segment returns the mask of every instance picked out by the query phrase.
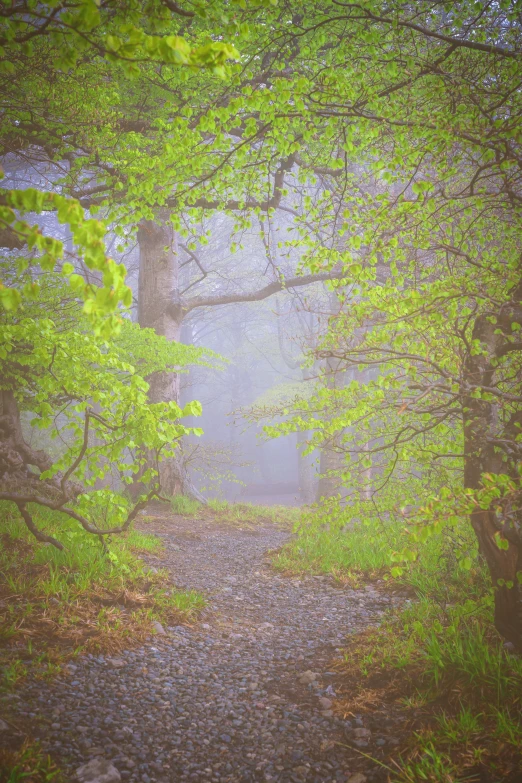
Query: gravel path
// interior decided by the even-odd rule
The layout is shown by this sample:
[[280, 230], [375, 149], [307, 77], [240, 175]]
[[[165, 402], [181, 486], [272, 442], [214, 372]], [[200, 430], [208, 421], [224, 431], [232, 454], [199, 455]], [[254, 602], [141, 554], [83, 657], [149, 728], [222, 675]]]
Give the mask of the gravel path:
[[336, 676], [328, 668], [346, 634], [373, 624], [394, 599], [367, 587], [363, 592], [337, 588], [327, 577], [288, 578], [271, 571], [266, 552], [283, 545], [289, 534], [271, 526], [251, 530], [219, 527], [212, 523], [165, 516], [159, 506], [146, 530], [162, 536], [167, 547], [162, 559], [149, 558], [150, 565], [170, 568], [175, 586], [195, 588], [207, 594], [210, 603], [202, 620], [194, 628], [176, 626], [153, 638], [145, 646], [122, 653], [117, 659], [89, 656], [80, 658], [52, 684], [28, 683], [18, 694], [12, 720], [38, 717], [43, 745], [61, 760], [66, 769], [74, 769], [98, 755], [111, 761], [129, 783], [196, 781], [227, 783], [258, 781], [322, 783], [356, 783], [380, 779], [379, 767], [347, 747], [346, 743], [374, 756], [395, 740], [371, 729], [359, 716], [346, 721], [334, 715]]

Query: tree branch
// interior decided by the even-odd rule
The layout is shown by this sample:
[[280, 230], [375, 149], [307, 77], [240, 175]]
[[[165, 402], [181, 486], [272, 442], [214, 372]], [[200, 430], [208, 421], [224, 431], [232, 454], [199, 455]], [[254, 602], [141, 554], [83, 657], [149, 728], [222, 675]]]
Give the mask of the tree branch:
[[195, 16], [195, 12], [191, 11], [187, 11], [180, 7], [177, 3], [172, 0], [161, 0], [164, 5], [171, 11], [175, 14], [187, 18], [192, 18]]
[[9, 226], [0, 225], [0, 247], [12, 250], [16, 249], [19, 250], [26, 246], [26, 239], [20, 234]]
[[16, 504], [27, 527], [32, 534], [39, 542], [52, 544], [56, 548], [60, 550], [64, 550], [63, 544], [54, 538], [41, 532], [34, 523], [31, 516], [24, 503], [17, 502]]
[[341, 17], [337, 17], [351, 21], [355, 19], [365, 19], [385, 24], [396, 27], [401, 27], [413, 30], [428, 38], [432, 38], [452, 45], [452, 46], [465, 48], [490, 54], [496, 54], [506, 57], [520, 57], [520, 51], [512, 50], [492, 44], [487, 44], [442, 34], [411, 21], [385, 17], [376, 15], [367, 8], [355, 3], [345, 3], [338, 0], [333, 0], [334, 4], [340, 7], [351, 9], [357, 9], [362, 15], [358, 17], [353, 16]]
[[[186, 208], [217, 209], [228, 211], [235, 211], [245, 209], [259, 209], [264, 212], [273, 209], [277, 209], [282, 198], [285, 174], [292, 168], [296, 161], [295, 155], [290, 155], [281, 162], [274, 176], [274, 184], [272, 195], [264, 201], [259, 201], [252, 199], [239, 200], [233, 199], [223, 203], [218, 200], [210, 200], [202, 197], [197, 199], [192, 203], [186, 204]], [[102, 184], [83, 191], [73, 191], [71, 195], [78, 200], [85, 209], [100, 205], [107, 195], [103, 195], [98, 198], [92, 198], [92, 194], [109, 190], [109, 185]], [[179, 209], [179, 199], [174, 196], [167, 199], [162, 208]], [[220, 168], [221, 164], [214, 171], [202, 180], [209, 179]], [[227, 156], [223, 163], [229, 160]]]
[[295, 277], [284, 280], [275, 281], [256, 291], [248, 292], [238, 292], [231, 294], [227, 294], [212, 296], [198, 296], [188, 300], [182, 304], [184, 314], [191, 312], [194, 308], [203, 307], [218, 306], [237, 303], [260, 301], [270, 297], [274, 294], [289, 288], [295, 288], [305, 286], [317, 282], [339, 279], [343, 277], [345, 273], [341, 271], [332, 271]]

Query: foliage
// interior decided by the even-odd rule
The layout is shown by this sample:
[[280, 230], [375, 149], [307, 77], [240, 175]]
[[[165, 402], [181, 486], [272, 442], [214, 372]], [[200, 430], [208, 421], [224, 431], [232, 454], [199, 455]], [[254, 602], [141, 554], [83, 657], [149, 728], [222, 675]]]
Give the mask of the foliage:
[[[315, 138], [336, 148], [335, 164], [344, 171], [306, 202], [310, 208], [296, 222], [298, 237], [285, 244], [300, 248], [304, 264], [312, 271], [339, 266], [346, 276], [331, 286], [338, 294], [338, 309], [313, 356], [324, 363], [322, 388], [292, 406], [293, 417], [266, 428], [269, 435], [313, 430], [310, 446], [338, 453], [337, 475], [347, 505], [362, 498], [401, 497], [422, 522], [433, 498], [452, 497], [458, 517], [466, 503], [476, 505], [469, 517], [489, 564], [497, 601], [496, 624], [513, 643], [522, 647], [522, 629], [518, 620], [522, 595], [517, 583], [522, 568], [520, 464], [522, 440], [520, 415], [522, 299], [520, 228], [520, 93], [511, 89], [520, 77], [520, 29], [517, 2], [486, 8], [463, 2], [444, 10], [438, 4], [393, 2], [391, 8], [370, 0], [359, 5], [322, 3], [307, 12], [299, 37], [310, 63], [285, 84], [296, 106], [316, 122], [306, 155], [316, 149]], [[500, 493], [485, 507], [479, 497], [488, 493], [483, 480], [493, 482]], [[433, 513], [416, 543], [441, 529]], [[309, 227], [319, 220], [330, 228], [320, 242]]]
[[[148, 495], [160, 492], [158, 469], [160, 463], [174, 454], [180, 437], [187, 434], [200, 435], [200, 429], [182, 426], [180, 417], [199, 415], [201, 408], [198, 402], [188, 403], [183, 410], [173, 401], [150, 403], [147, 397], [149, 385], [144, 377], [156, 372], [177, 372], [189, 363], [197, 362], [203, 351], [171, 342], [127, 320], [122, 323], [119, 336], [103, 342], [92, 333], [77, 307], [57, 287], [55, 291], [3, 319], [3, 342], [0, 357], [0, 389], [13, 396], [19, 408], [31, 414], [30, 427], [44, 431], [52, 439], [59, 439], [62, 446], [54, 460], [35, 452], [27, 460], [40, 468], [40, 474], [6, 473], [0, 485], [0, 498], [15, 501], [19, 506], [32, 501], [49, 508], [64, 510], [90, 533], [103, 534], [125, 528], [143, 505], [143, 496], [134, 504], [120, 492], [138, 473], [143, 487], [149, 484]], [[113, 489], [106, 485], [110, 478], [117, 483]]]
[[[342, 509], [331, 504], [327, 507], [315, 508], [302, 512], [294, 528], [298, 535], [275, 556], [274, 565], [284, 571], [295, 572], [333, 573], [340, 581], [358, 584], [369, 576], [388, 581], [388, 588], [408, 587], [424, 597], [435, 596], [446, 588], [453, 590], [467, 582], [467, 590], [478, 579], [483, 585], [485, 577], [484, 566], [477, 561], [477, 542], [472, 530], [463, 517], [444, 528], [440, 535], [429, 537], [415, 557], [407, 557], [400, 572], [390, 582], [390, 576], [401, 553], [408, 552], [411, 545], [411, 533], [398, 507], [395, 514], [382, 514], [382, 503], [361, 502]], [[471, 563], [469, 567], [463, 569], [458, 559], [461, 551], [465, 551]]]
[[[98, 330], [110, 333], [122, 321], [112, 314], [122, 304], [128, 307], [132, 300], [132, 291], [124, 284], [125, 267], [106, 257], [104, 244], [105, 226], [100, 221], [85, 219], [84, 211], [78, 201], [53, 193], [47, 193], [31, 188], [21, 190], [11, 190], [2, 194], [6, 205], [0, 206], [0, 225], [11, 228], [13, 235], [22, 246], [27, 245], [27, 251], [17, 260], [17, 275], [11, 275], [10, 285], [0, 284], [0, 302], [7, 311], [17, 310], [23, 294], [31, 300], [40, 299], [40, 283], [37, 276], [24, 274], [36, 260], [42, 272], [53, 272], [59, 263], [61, 272], [67, 281], [72, 295], [83, 296], [84, 310], [92, 319]], [[62, 262], [65, 247], [58, 239], [44, 235], [38, 225], [32, 225], [17, 218], [17, 214], [32, 213], [38, 214], [55, 209], [59, 223], [67, 225], [86, 270], [97, 271], [103, 274], [103, 286], [97, 286], [84, 278], [70, 261]], [[19, 281], [19, 285], [12, 285]]]
[[222, 74], [227, 59], [237, 54], [230, 44], [219, 42], [195, 48], [180, 37], [167, 35], [173, 18], [214, 17], [221, 9], [214, 3], [191, 3], [191, 10], [184, 10], [175, 3], [149, 2], [145, 4], [138, 2], [126, 2], [124, 6], [111, 2], [100, 5], [90, 0], [72, 3], [65, 0], [58, 8], [55, 2], [43, 2], [36, 8], [29, 2], [22, 2], [1, 14], [2, 45], [6, 47], [2, 64], [2, 73], [14, 74], [16, 62], [35, 55], [35, 46], [43, 40], [55, 46], [53, 66], [60, 72], [75, 68], [83, 53], [91, 51], [113, 62], [122, 61], [127, 75], [134, 76], [139, 72], [135, 64], [150, 61], [195, 67], [209, 67]]
[[[491, 633], [491, 605], [476, 599], [449, 605], [439, 604], [432, 598], [427, 598], [390, 618], [379, 630], [357, 638], [346, 652], [343, 668], [359, 681], [361, 690], [372, 689], [389, 703], [403, 703], [404, 707], [420, 710], [423, 716], [420, 728], [402, 746], [398, 762], [398, 772], [391, 777], [398, 783], [421, 780], [432, 781], [460, 780], [482, 769], [498, 780], [515, 779], [522, 752], [520, 741], [520, 690], [522, 682], [522, 667], [519, 660], [506, 654], [497, 636]], [[354, 702], [360, 694], [353, 692]]]
[[[0, 79], [3, 85], [3, 130], [0, 135], [5, 151], [21, 150], [36, 143], [52, 149], [51, 158], [53, 166], [74, 150], [78, 163], [70, 158], [72, 178], [78, 186], [82, 155], [96, 139], [96, 152], [90, 151], [99, 161], [99, 148], [109, 141], [106, 133], [98, 133], [104, 110], [115, 117], [115, 104], [147, 67], [152, 74], [160, 66], [175, 70], [183, 66], [194, 71], [204, 69], [221, 77], [226, 76], [229, 61], [237, 59], [238, 53], [231, 43], [211, 39], [210, 32], [217, 19], [230, 36], [238, 33], [237, 25], [223, 16], [220, 3], [195, 3], [187, 13], [176, 4], [155, 0], [99, 4], [90, 0], [72, 3], [66, 0], [58, 5], [54, 2], [40, 3], [37, 8], [25, 1], [0, 11], [0, 44], [2, 48]], [[120, 303], [129, 306], [132, 292], [124, 283], [124, 268], [106, 256], [103, 240], [106, 230], [103, 221], [84, 218], [83, 204], [69, 195], [28, 187], [24, 190], [0, 189], [0, 226], [6, 246], [19, 249], [28, 247], [20, 262], [22, 272], [30, 266], [41, 276], [59, 266], [74, 292], [84, 297], [85, 309], [96, 327], [107, 334], [116, 329], [119, 321], [114, 314]], [[71, 232], [74, 249], [64, 263], [64, 242], [55, 236], [45, 236], [40, 228], [20, 219], [21, 215], [53, 211]], [[33, 275], [24, 286], [0, 283], [0, 305], [11, 310], [16, 309], [23, 296], [38, 297], [38, 282]], [[202, 21], [191, 42], [173, 32], [187, 16], [193, 26]], [[84, 124], [81, 141], [76, 133], [89, 114], [96, 117], [90, 135]], [[42, 127], [36, 118], [43, 102], [51, 109]], [[94, 284], [89, 271], [102, 272], [102, 285]], [[102, 69], [108, 79], [102, 96]], [[16, 72], [18, 86], [13, 90], [12, 75]], [[90, 88], [91, 105], [83, 103]], [[105, 159], [101, 171], [111, 167]], [[76, 82], [77, 90], [71, 91], [72, 82]], [[20, 101], [19, 87], [25, 96]], [[64, 89], [69, 97], [64, 100]]]
[[[223, 4], [217, 0], [205, 8], [197, 3], [180, 42], [182, 8], [166, 11], [161, 2], [96, 8], [84, 2], [62, 15], [50, 11], [47, 25], [35, 26], [35, 11], [27, 5], [27, 18], [4, 13], [5, 24], [14, 26], [12, 55], [20, 69], [16, 87], [3, 79], [5, 113], [1, 136], [6, 151], [25, 164], [48, 165], [54, 191], [104, 219], [126, 241], [144, 219], [166, 221], [187, 238], [189, 251], [196, 234], [204, 243], [203, 214], [212, 209], [234, 214], [238, 232], [259, 217], [270, 236], [278, 206], [294, 218], [287, 238], [276, 239], [279, 254], [299, 253], [301, 272], [334, 273], [338, 308], [308, 363], [324, 361], [323, 383], [312, 396], [292, 405], [293, 417], [267, 429], [270, 435], [313, 429], [310, 448], [332, 449], [340, 455], [339, 477], [345, 499], [403, 494], [421, 516], [447, 493], [458, 505], [475, 502], [471, 522], [488, 562], [497, 600], [497, 627], [522, 648], [520, 571], [522, 562], [520, 481], [522, 280], [520, 275], [521, 131], [520, 54], [522, 45], [519, 0], [492, 4], [364, 0], [356, 5], [337, 1]], [[109, 269], [107, 282], [96, 291], [84, 288], [87, 308], [109, 317], [114, 299], [129, 297], [115, 269], [96, 254], [95, 268]], [[486, 474], [505, 493], [486, 508], [479, 504]], [[217, 22], [241, 52], [221, 79], [223, 62], [238, 55], [217, 42]], [[81, 54], [62, 71], [61, 56], [81, 36]], [[285, 284], [281, 267], [270, 257], [278, 286]], [[34, 239], [36, 251], [45, 251], [43, 239]], [[434, 516], [424, 530], [438, 531]], [[401, 559], [416, 556], [411, 546]]]

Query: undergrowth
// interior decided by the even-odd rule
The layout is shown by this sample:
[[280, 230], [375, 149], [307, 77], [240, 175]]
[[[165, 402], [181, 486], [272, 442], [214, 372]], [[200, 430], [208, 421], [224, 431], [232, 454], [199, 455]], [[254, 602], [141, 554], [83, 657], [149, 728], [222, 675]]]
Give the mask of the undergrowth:
[[301, 512], [299, 508], [280, 506], [264, 506], [247, 503], [231, 503], [225, 500], [211, 499], [204, 505], [183, 495], [176, 495], [171, 500], [171, 508], [173, 513], [190, 518], [196, 517], [210, 521], [240, 527], [244, 529], [267, 523], [285, 528], [290, 528], [299, 520]]
[[0, 503], [0, 687], [11, 687], [26, 674], [28, 665], [41, 676], [52, 676], [62, 659], [81, 650], [113, 652], [147, 637], [153, 631], [152, 620], [170, 624], [190, 620], [203, 606], [203, 598], [194, 591], [172, 591], [166, 571], [151, 571], [139, 557], [140, 553], [161, 551], [162, 543], [156, 537], [133, 530], [109, 540], [106, 552], [97, 537], [87, 534], [65, 515], [43, 509], [32, 509], [37, 524], [42, 530], [59, 538], [67, 549], [60, 551], [50, 545], [38, 543], [20, 520], [16, 507], [8, 503]]
[[14, 749], [0, 748], [0, 782], [5, 783], [65, 783], [64, 775], [51, 759], [49, 755], [43, 752], [37, 743], [26, 742], [20, 749]]
[[[345, 696], [337, 702], [344, 716], [387, 706], [421, 713], [421, 726], [407, 737], [393, 760], [390, 780], [402, 783], [479, 783], [514, 783], [522, 780], [522, 659], [508, 653], [493, 626], [493, 598], [485, 569], [478, 556], [473, 535], [465, 522], [450, 535], [430, 538], [419, 557], [398, 580], [391, 580], [392, 552], [404, 546], [402, 527], [398, 523], [385, 527], [370, 519], [367, 524], [329, 525], [309, 517], [309, 524], [300, 528], [299, 535], [274, 556], [274, 567], [292, 573], [327, 573], [355, 588], [374, 581], [384, 588], [397, 585], [413, 598], [386, 616], [381, 625], [350, 637], [343, 659], [336, 665], [345, 678]], [[454, 555], [456, 547], [452, 536], [458, 536], [460, 549], [465, 542], [473, 561], [470, 570], [461, 570]]]

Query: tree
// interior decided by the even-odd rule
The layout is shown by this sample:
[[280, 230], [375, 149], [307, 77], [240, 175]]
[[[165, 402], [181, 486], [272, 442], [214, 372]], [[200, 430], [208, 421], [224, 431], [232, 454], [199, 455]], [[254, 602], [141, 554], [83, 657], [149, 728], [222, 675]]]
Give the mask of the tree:
[[364, 383], [352, 382], [344, 391], [323, 389], [314, 400], [301, 403], [291, 429], [316, 426], [315, 446], [320, 446], [333, 425], [342, 436], [347, 459], [341, 475], [349, 492], [360, 487], [362, 475], [373, 465], [373, 495], [408, 476], [424, 498], [423, 481], [443, 494], [426, 514], [408, 491], [422, 523], [417, 542], [440, 527], [443, 506], [448, 520], [467, 508], [481, 551], [488, 564], [495, 592], [497, 630], [518, 647], [522, 646], [521, 436], [520, 431], [521, 380], [520, 237], [520, 124], [521, 30], [518, 3], [481, 7], [465, 2], [450, 7], [428, 2], [409, 4], [399, 1], [385, 7], [379, 2], [320, 4], [306, 11], [284, 40], [307, 52], [309, 67], [287, 76], [287, 87], [346, 153], [347, 160], [359, 164], [357, 177], [346, 168], [338, 181], [326, 221], [344, 213], [344, 248], [317, 255], [309, 266], [312, 271], [343, 262], [347, 284], [341, 295], [342, 315], [334, 321], [317, 357], [339, 361], [345, 368], [377, 369], [378, 376]]
[[[90, 0], [82, 0], [78, 3], [40, 3], [37, 8], [23, 0], [0, 10], [0, 41], [3, 53], [0, 66], [3, 100], [0, 138], [3, 156], [18, 156], [35, 164], [37, 173], [46, 162], [55, 186], [53, 193], [33, 188], [21, 191], [11, 189], [0, 191], [0, 236], [4, 247], [30, 250], [25, 256], [26, 265], [44, 272], [54, 270], [57, 265], [76, 293], [82, 290], [86, 303], [86, 311], [95, 318], [113, 312], [121, 303], [128, 305], [129, 292], [123, 283], [123, 269], [104, 256], [102, 239], [105, 232], [102, 224], [94, 220], [85, 220], [83, 211], [76, 199], [68, 197], [86, 166], [91, 176], [109, 175], [109, 187], [116, 187], [109, 160], [99, 157], [103, 146], [114, 142], [115, 100], [126, 100], [124, 93], [129, 81], [139, 76], [140, 68], [154, 70], [161, 66], [201, 68], [224, 75], [227, 61], [238, 54], [228, 43], [210, 41], [201, 29], [195, 34], [204, 44], [192, 46], [179, 36], [170, 34], [177, 20], [191, 20], [203, 13], [212, 23], [221, 6], [193, 4], [189, 11], [169, 1], [105, 3], [100, 6]], [[63, 265], [63, 243], [52, 237], [43, 237], [38, 228], [19, 219], [20, 214], [56, 210], [60, 222], [68, 224], [84, 269], [103, 273], [102, 285], [97, 288], [87, 278], [87, 286], [79, 279], [71, 258]], [[22, 291], [2, 283], [0, 289], [0, 300], [4, 307], [14, 309], [20, 301]], [[15, 85], [11, 77], [16, 71], [18, 76]], [[120, 91], [114, 86], [118, 76]]]
[[[259, 289], [249, 290], [236, 290], [196, 295], [187, 297], [180, 293], [179, 279], [181, 256], [177, 237], [171, 226], [153, 221], [141, 223], [138, 235], [140, 253], [138, 299], [138, 319], [141, 326], [154, 328], [156, 332], [170, 340], [180, 340], [184, 320], [193, 311], [200, 308], [213, 308], [242, 303], [262, 301], [285, 289], [295, 289], [328, 279], [339, 273], [323, 272], [286, 278], [281, 272], [278, 278]], [[169, 463], [168, 476], [165, 467], [163, 484], [167, 493], [174, 494], [181, 491], [203, 503], [205, 498], [193, 486], [182, 463], [173, 459]], [[180, 382], [170, 374], [158, 374], [152, 380], [150, 393], [152, 401], [165, 401], [170, 399], [179, 404]], [[204, 267], [192, 251], [191, 256], [196, 259], [200, 270], [205, 273]]]
[[[521, 28], [518, 2], [490, 4], [391, 1], [289, 3], [241, 11], [224, 25], [241, 52], [222, 82], [205, 70], [189, 71], [145, 59], [132, 73], [118, 61], [136, 38], [135, 60], [145, 52], [150, 31], [147, 17], [127, 33], [116, 16], [112, 54], [100, 51], [95, 62], [79, 59], [67, 83], [71, 105], [55, 99], [65, 80], [54, 68], [35, 69], [32, 54], [25, 62], [22, 97], [6, 82], [8, 111], [3, 133], [7, 151], [53, 166], [61, 198], [75, 197], [82, 208], [97, 211], [123, 235], [152, 220], [162, 228], [165, 217], [193, 253], [190, 240], [209, 209], [233, 214], [238, 231], [263, 214], [268, 225], [276, 209], [293, 217], [293, 236], [281, 243], [283, 252], [299, 252], [299, 272], [316, 280], [336, 279], [341, 309], [318, 356], [379, 373], [364, 385], [352, 382], [344, 389], [323, 389], [316, 400], [317, 444], [335, 421], [347, 451], [377, 488], [410, 461], [419, 475], [428, 470], [438, 488], [447, 483], [454, 495], [463, 472], [459, 498], [479, 505], [470, 517], [494, 581], [498, 629], [521, 646], [519, 437], [520, 377], [520, 124]], [[168, 312], [173, 321], [196, 307], [210, 307], [239, 301], [234, 291], [179, 296], [173, 286]], [[84, 292], [98, 312], [129, 295], [118, 285], [120, 272], [96, 255], [95, 269], [108, 269], [109, 293]], [[194, 17], [185, 33], [195, 47], [209, 37], [213, 18]], [[268, 285], [247, 295], [254, 301], [286, 286], [278, 270]], [[169, 15], [161, 40], [181, 30]], [[4, 193], [8, 208], [16, 209], [18, 196]], [[342, 472], [349, 487], [358, 470]], [[3, 221], [11, 227], [18, 216], [12, 211]], [[489, 475], [501, 501], [492, 499]], [[41, 43], [34, 46], [43, 63]], [[405, 413], [415, 420], [403, 426]], [[44, 203], [55, 208], [52, 195]]]
[[[297, 356], [289, 349], [286, 343], [281, 310], [277, 302], [276, 307], [279, 351], [285, 364], [290, 370], [300, 370], [302, 382], [310, 382], [314, 377], [314, 369], [306, 365], [306, 355], [310, 353], [315, 341], [317, 328], [313, 311], [301, 313], [294, 302], [291, 313], [296, 318], [300, 328], [301, 340], [304, 344], [300, 346], [301, 350]], [[301, 496], [306, 504], [312, 503], [316, 498], [316, 490], [315, 471], [311, 456], [307, 451], [309, 434], [306, 430], [296, 432], [298, 468], [298, 480]]]
[[[286, 287], [300, 286], [333, 276], [329, 271], [287, 279], [279, 272], [259, 290], [216, 293], [182, 300], [177, 284], [179, 259], [174, 247], [184, 219], [197, 223], [203, 211], [218, 210], [243, 213], [238, 222], [246, 224], [245, 213], [271, 212], [281, 204], [286, 178], [296, 163], [280, 127], [274, 136], [258, 108], [249, 105], [252, 77], [236, 71], [232, 88], [214, 75], [233, 75], [229, 61], [238, 56], [234, 46], [208, 42], [216, 18], [223, 20], [221, 3], [187, 12], [175, 4], [129, 4], [125, 20], [118, 7], [107, 3], [99, 12], [86, 2], [78, 8], [64, 6], [60, 15], [44, 4], [36, 14], [22, 4], [7, 21], [16, 31], [8, 54], [22, 70], [22, 97], [6, 82], [3, 143], [5, 154], [29, 161], [39, 172], [44, 164], [59, 195], [32, 189], [5, 189], [2, 242], [11, 249], [28, 247], [23, 263], [33, 269], [61, 269], [75, 292], [84, 296], [86, 311], [105, 335], [117, 327], [116, 307], [130, 304], [131, 293], [124, 281], [124, 268], [106, 257], [103, 246], [104, 223], [84, 219], [83, 209], [103, 216], [120, 235], [137, 232], [140, 251], [139, 321], [171, 339], [179, 337], [182, 320], [194, 307], [209, 307], [245, 301], [258, 301]], [[77, 251], [63, 264], [64, 243], [19, 220], [15, 213], [59, 209], [59, 219], [67, 219]], [[151, 399], [177, 399], [178, 384], [170, 377], [152, 379]], [[226, 35], [247, 42], [249, 14], [237, 8], [237, 18], [224, 25]], [[4, 306], [15, 308], [23, 291], [6, 285], [1, 290]], [[170, 492], [186, 482], [171, 462], [171, 476], [164, 479]], [[86, 253], [76, 240], [91, 237], [95, 252]], [[246, 151], [260, 158], [256, 170], [247, 162]], [[34, 49], [23, 49], [28, 35], [34, 40]], [[175, 35], [182, 19], [186, 38]], [[67, 89], [68, 101], [55, 97]], [[42, 69], [34, 66], [46, 54]], [[238, 110], [244, 115], [237, 128]]]
[[[158, 372], [176, 374], [187, 363], [200, 360], [201, 351], [165, 340], [149, 329], [141, 329], [127, 320], [122, 323], [119, 335], [108, 342], [95, 337], [77, 303], [69, 298], [60, 279], [53, 279], [55, 289], [15, 315], [5, 314], [2, 319], [2, 350], [0, 354], [0, 433], [0, 500], [15, 502], [28, 528], [38, 540], [63, 548], [61, 543], [37, 529], [32, 518], [31, 503], [68, 514], [87, 531], [101, 537], [127, 529], [138, 512], [151, 498], [161, 495], [160, 463], [173, 455], [182, 436], [200, 431], [184, 426], [179, 419], [200, 413], [199, 403], [188, 403], [183, 410], [172, 401], [148, 402], [148, 383], [144, 380]], [[30, 425], [48, 434], [47, 439], [59, 437], [61, 444], [53, 458], [49, 450], [31, 448], [24, 436], [21, 417], [30, 414]], [[141, 476], [148, 489], [131, 504], [120, 492], [145, 465], [148, 470]], [[111, 470], [118, 473], [120, 487], [92, 491], [88, 490]]]
[[[114, 139], [98, 125], [114, 111], [110, 100], [122, 99], [122, 89], [148, 65], [152, 71], [161, 65], [184, 66], [224, 74], [227, 61], [237, 55], [231, 44], [211, 41], [199, 30], [200, 43], [192, 46], [179, 36], [171, 34], [173, 18], [189, 20], [202, 13], [212, 22], [215, 9], [194, 4], [189, 12], [170, 2], [98, 4], [89, 1], [33, 4], [22, 2], [0, 9], [1, 77], [3, 84], [2, 151], [10, 165], [16, 157], [35, 163], [37, 181], [45, 164], [52, 190], [30, 187], [3, 189], [0, 194], [0, 238], [3, 246], [19, 253], [4, 264], [5, 275], [0, 287], [0, 304], [3, 308], [0, 452], [2, 473], [0, 499], [14, 501], [29, 528], [39, 540], [61, 546], [36, 528], [27, 503], [44, 505], [74, 517], [87, 531], [101, 535], [124, 530], [147, 501], [160, 492], [159, 462], [172, 456], [182, 434], [195, 431], [176, 422], [183, 413], [173, 398], [147, 403], [148, 384], [129, 360], [139, 363], [146, 376], [176, 376], [181, 366], [199, 355], [129, 324], [121, 308], [131, 305], [131, 290], [125, 284], [125, 268], [106, 256], [104, 223], [85, 216], [84, 208], [66, 186], [82, 175], [82, 164], [107, 174], [107, 159], [98, 164], [100, 146]], [[148, 491], [131, 506], [111, 491], [85, 493], [85, 487], [103, 477], [109, 463], [118, 466], [122, 483], [131, 480], [129, 473], [139, 472]], [[44, 451], [29, 448], [22, 429], [21, 410], [33, 415], [31, 423], [44, 429], [56, 424], [52, 434], [65, 438], [65, 448], [56, 461]], [[69, 229], [71, 249], [65, 250], [64, 242], [21, 216], [51, 212]], [[98, 500], [110, 507], [112, 523], [103, 528], [96, 524]], [[74, 309], [80, 296], [91, 325]], [[80, 100], [97, 85], [97, 103]], [[197, 403], [186, 405], [185, 416], [199, 413]], [[64, 278], [61, 288], [53, 275], [57, 270]], [[118, 73], [120, 92], [111, 87]], [[15, 86], [10, 75], [17, 70], [19, 78]], [[132, 331], [131, 346], [124, 341]], [[65, 100], [65, 83], [71, 88]], [[48, 308], [57, 310], [51, 320]]]

